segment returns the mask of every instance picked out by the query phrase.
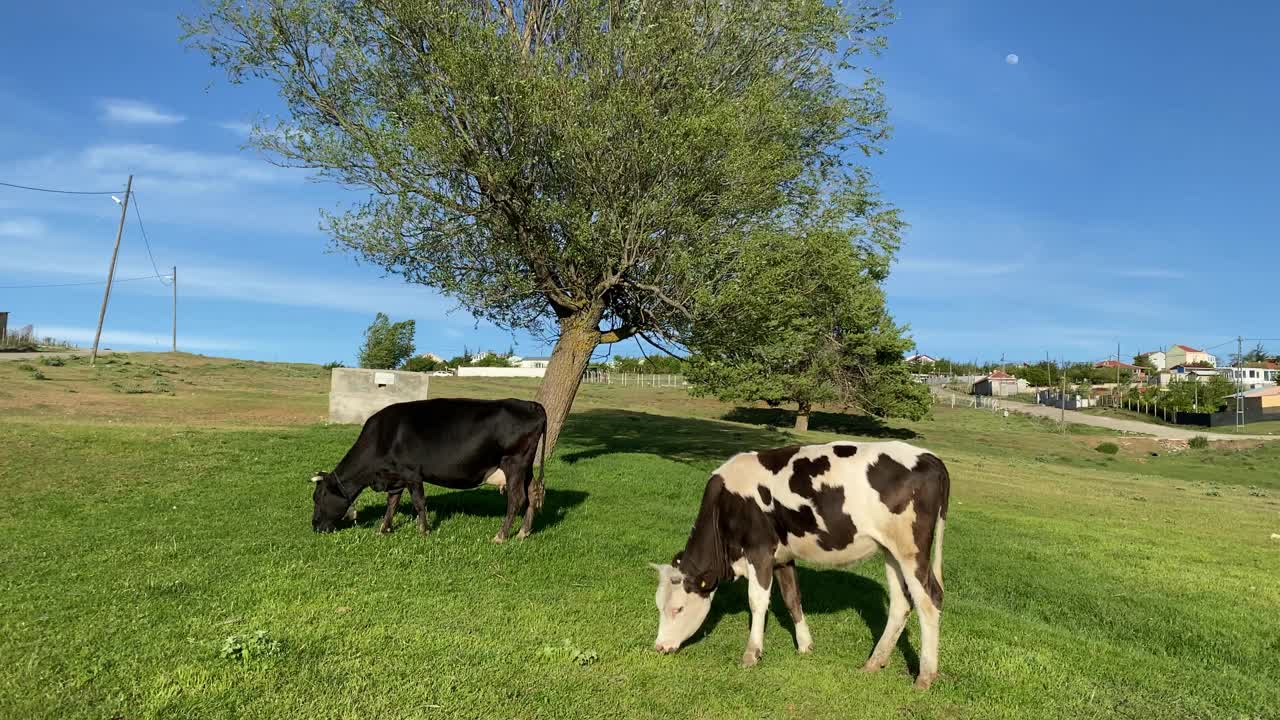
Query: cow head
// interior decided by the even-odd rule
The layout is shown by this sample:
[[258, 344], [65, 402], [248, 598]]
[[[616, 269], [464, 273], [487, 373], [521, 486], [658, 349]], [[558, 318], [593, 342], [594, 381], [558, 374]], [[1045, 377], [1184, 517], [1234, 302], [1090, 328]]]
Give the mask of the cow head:
[[[660, 652], [671, 653], [679, 649], [680, 645], [695, 633], [707, 617], [715, 591], [713, 586], [707, 588], [705, 580], [697, 581], [683, 573], [676, 566], [650, 564], [658, 573], [658, 586], [655, 599], [660, 615], [658, 634], [655, 643], [655, 649]], [[693, 586], [699, 582], [703, 583], [704, 587]]]
[[354, 519], [354, 497], [348, 497], [346, 489], [334, 473], [318, 472], [310, 479], [314, 486], [313, 495], [314, 506], [312, 524], [315, 532], [331, 532], [335, 530], [339, 520], [345, 516], [348, 520]]

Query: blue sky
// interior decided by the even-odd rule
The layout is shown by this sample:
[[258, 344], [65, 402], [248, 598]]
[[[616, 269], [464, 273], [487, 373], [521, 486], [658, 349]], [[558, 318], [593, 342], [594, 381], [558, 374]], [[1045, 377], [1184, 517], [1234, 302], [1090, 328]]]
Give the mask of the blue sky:
[[[1280, 21], [1280, 5], [1241, 2], [1213, 10], [1192, 2], [1081, 5], [901, 1], [888, 52], [876, 64], [892, 104], [895, 137], [873, 166], [888, 199], [902, 208], [911, 226], [888, 288], [891, 308], [926, 353], [964, 358], [1100, 358], [1179, 342], [1212, 347], [1234, 336], [1280, 337], [1275, 295], [1280, 144], [1275, 132], [1280, 58], [1268, 37]], [[126, 1], [107, 7], [58, 1], [9, 7], [0, 40], [0, 181], [76, 189], [120, 189], [130, 171], [157, 264], [179, 266], [179, 345], [188, 351], [264, 359], [351, 362], [363, 329], [377, 310], [418, 321], [418, 349], [452, 356], [466, 345], [544, 354], [547, 349], [531, 339], [479, 323], [427, 288], [410, 286], [332, 250], [318, 227], [318, 210], [353, 202], [359, 195], [271, 166], [241, 147], [248, 121], [280, 108], [269, 86], [234, 86], [177, 41], [176, 5]], [[109, 197], [45, 195], [0, 188], [0, 286], [101, 281], [106, 269], [119, 211]], [[0, 309], [48, 334], [90, 342], [102, 287], [86, 287], [0, 290]], [[111, 347], [160, 349], [169, 343], [169, 289], [153, 279], [116, 285], [103, 337]], [[131, 212], [116, 277], [145, 276], [152, 268]]]

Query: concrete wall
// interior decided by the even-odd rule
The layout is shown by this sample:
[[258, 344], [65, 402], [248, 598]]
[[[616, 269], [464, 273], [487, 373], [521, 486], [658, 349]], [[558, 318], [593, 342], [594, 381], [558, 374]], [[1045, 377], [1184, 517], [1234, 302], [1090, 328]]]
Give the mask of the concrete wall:
[[506, 368], [498, 367], [482, 367], [460, 366], [455, 373], [459, 377], [544, 377], [547, 368], [535, 368], [513, 367]]
[[428, 376], [423, 373], [400, 371], [347, 368], [334, 368], [331, 372], [331, 387], [329, 397], [329, 422], [343, 424], [363, 424], [371, 415], [390, 404], [428, 398]]

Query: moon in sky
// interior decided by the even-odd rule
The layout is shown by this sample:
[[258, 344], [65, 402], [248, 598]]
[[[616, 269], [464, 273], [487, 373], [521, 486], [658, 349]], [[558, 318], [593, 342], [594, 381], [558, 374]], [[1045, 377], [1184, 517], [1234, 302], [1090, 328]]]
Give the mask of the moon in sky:
[[1010, 53], [1005, 58], [1005, 62], [1010, 65], [1016, 65], [1019, 63], [1019, 59], [1018, 55]]

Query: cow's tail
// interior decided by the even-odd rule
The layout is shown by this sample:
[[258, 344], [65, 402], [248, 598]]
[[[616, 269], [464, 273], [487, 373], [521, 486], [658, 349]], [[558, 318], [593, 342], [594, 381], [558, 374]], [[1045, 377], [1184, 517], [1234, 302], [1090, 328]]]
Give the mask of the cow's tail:
[[548, 460], [546, 451], [547, 443], [547, 420], [545, 411], [540, 404], [538, 409], [542, 411], [541, 439], [542, 449], [538, 471], [538, 475], [531, 485], [529, 496], [529, 502], [535, 513], [539, 511], [543, 505], [545, 498], [545, 466]]
[[945, 465], [939, 460], [940, 472], [939, 485], [940, 501], [933, 539], [933, 546], [931, 550], [931, 572], [939, 588], [943, 589], [942, 557], [943, 537], [948, 510], [950, 489], [950, 477]]

